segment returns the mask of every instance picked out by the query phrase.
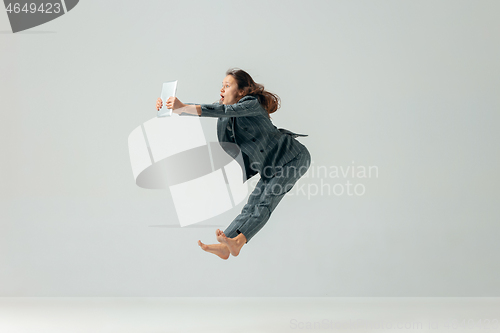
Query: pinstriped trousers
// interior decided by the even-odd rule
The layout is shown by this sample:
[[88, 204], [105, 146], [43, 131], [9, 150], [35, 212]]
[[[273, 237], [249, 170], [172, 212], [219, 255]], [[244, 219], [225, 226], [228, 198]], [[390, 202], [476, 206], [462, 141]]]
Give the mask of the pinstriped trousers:
[[294, 185], [306, 172], [310, 166], [311, 158], [309, 151], [304, 147], [301, 152], [288, 162], [271, 178], [265, 178], [261, 177], [252, 193], [250, 195], [247, 202], [240, 213], [224, 231], [225, 235], [230, 238], [234, 238], [241, 232], [246, 238], [246, 243], [265, 225], [273, 211], [284, 196], [291, 190]]

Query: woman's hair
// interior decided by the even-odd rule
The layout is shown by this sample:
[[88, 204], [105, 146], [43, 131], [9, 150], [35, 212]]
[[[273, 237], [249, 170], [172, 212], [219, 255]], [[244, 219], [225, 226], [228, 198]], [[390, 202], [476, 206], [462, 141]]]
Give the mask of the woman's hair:
[[280, 105], [280, 100], [279, 96], [268, 91], [264, 90], [264, 85], [256, 83], [248, 73], [243, 70], [236, 68], [232, 68], [226, 71], [226, 76], [231, 75], [235, 80], [238, 86], [238, 90], [243, 90], [245, 96], [249, 95], [257, 97], [259, 102], [268, 113], [270, 119], [270, 114], [276, 112]]

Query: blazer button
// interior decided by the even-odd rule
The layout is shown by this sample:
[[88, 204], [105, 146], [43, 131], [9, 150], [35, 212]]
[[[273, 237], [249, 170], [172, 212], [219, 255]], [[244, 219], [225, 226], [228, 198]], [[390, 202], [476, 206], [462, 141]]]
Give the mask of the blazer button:
[[255, 142], [257, 140], [254, 138], [252, 138], [252, 141]]
[[245, 127], [244, 130], [247, 131], [249, 129]]
[[264, 152], [265, 151], [261, 149], [260, 152]]

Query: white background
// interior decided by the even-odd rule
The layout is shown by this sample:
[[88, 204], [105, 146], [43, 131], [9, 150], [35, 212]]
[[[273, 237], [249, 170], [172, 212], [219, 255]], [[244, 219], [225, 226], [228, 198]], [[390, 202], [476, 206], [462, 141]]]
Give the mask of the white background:
[[[461, 296], [499, 296], [499, 196], [500, 86], [499, 1], [152, 1], [138, 2], [84, 0], [63, 17], [23, 32], [12, 34], [6, 12], [0, 10], [0, 296]], [[272, 115], [275, 126], [310, 135], [299, 139], [310, 150], [313, 167], [378, 166], [378, 177], [350, 180], [366, 187], [364, 196], [287, 194], [266, 225], [243, 249], [239, 257], [224, 261], [199, 249], [197, 242], [215, 243], [215, 228], [225, 228], [242, 209], [242, 205], [195, 228], [176, 228], [178, 221], [169, 192], [143, 189], [134, 184], [126, 140], [133, 129], [156, 115], [155, 104], [164, 81], [179, 80], [177, 95], [182, 102], [211, 103], [217, 100], [226, 69], [239, 66], [282, 99], [282, 108]], [[208, 140], [215, 140], [216, 118], [202, 118]], [[295, 186], [320, 184], [320, 177], [305, 176]], [[325, 184], [346, 183], [347, 179], [322, 177]]]

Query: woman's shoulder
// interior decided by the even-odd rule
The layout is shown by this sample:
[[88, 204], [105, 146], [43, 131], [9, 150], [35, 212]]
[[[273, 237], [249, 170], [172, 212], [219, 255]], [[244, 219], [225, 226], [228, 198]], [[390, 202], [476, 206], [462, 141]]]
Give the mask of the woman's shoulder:
[[248, 109], [258, 108], [262, 108], [262, 107], [257, 97], [255, 97], [257, 96], [247, 95], [243, 97], [235, 104], [241, 104]]
[[236, 103], [242, 103], [242, 106], [249, 110], [252, 109], [259, 109], [264, 117], [267, 119], [269, 118], [266, 109], [261, 105], [259, 99], [255, 96], [251, 95], [247, 95], [243, 97]]
[[258, 100], [256, 96], [251, 95], [247, 95], [243, 97], [237, 102], [243, 102], [249, 100]]
[[237, 104], [241, 103], [250, 106], [256, 106], [261, 104], [256, 96], [248, 95], [247, 95], [243, 97], [237, 102]]

